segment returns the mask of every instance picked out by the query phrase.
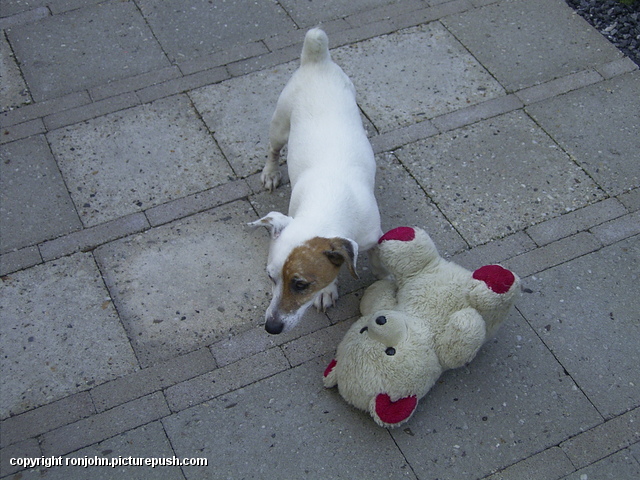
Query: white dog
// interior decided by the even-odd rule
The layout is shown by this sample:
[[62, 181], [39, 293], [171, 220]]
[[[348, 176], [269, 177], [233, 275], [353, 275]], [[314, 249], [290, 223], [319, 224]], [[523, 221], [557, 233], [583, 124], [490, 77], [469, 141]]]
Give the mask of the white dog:
[[301, 58], [301, 64], [281, 93], [271, 122], [269, 155], [260, 178], [265, 188], [272, 190], [280, 184], [281, 175], [278, 169], [279, 155], [282, 148], [288, 144], [287, 163], [292, 190], [288, 216], [273, 211], [250, 225], [267, 227], [271, 236], [267, 272], [273, 283], [273, 298], [266, 312], [266, 331], [276, 335], [293, 327], [312, 303], [321, 311], [336, 303], [338, 296], [336, 279], [343, 262], [356, 279], [356, 259], [359, 251], [366, 251], [375, 246], [381, 235], [380, 218], [374, 192], [376, 166], [372, 149], [363, 127], [353, 85], [342, 69], [331, 60], [325, 31], [315, 28], [306, 33]]

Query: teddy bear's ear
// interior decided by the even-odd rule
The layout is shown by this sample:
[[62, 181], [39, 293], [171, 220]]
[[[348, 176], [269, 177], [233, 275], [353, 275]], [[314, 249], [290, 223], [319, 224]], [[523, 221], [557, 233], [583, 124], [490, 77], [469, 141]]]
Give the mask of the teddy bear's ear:
[[382, 393], [375, 396], [372, 400], [370, 406], [370, 412], [376, 423], [383, 427], [396, 427], [406, 422], [416, 410], [418, 401], [417, 396], [413, 395], [407, 397], [403, 397], [393, 402], [388, 394]]
[[335, 370], [336, 364], [337, 366], [337, 362], [334, 358], [329, 364], [325, 370], [323, 376], [323, 383], [326, 388], [331, 388], [337, 385], [337, 376]]

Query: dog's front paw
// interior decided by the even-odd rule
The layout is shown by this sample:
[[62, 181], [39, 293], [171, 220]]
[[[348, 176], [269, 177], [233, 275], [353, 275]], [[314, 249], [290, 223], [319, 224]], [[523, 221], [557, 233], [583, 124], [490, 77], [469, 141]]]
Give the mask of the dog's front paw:
[[338, 292], [337, 283], [333, 282], [322, 290], [317, 294], [314, 301], [314, 305], [319, 311], [324, 312], [330, 307], [335, 306], [337, 300], [339, 296]]
[[278, 187], [281, 181], [282, 175], [277, 167], [275, 170], [265, 167], [261, 174], [261, 182], [265, 189], [271, 192]]

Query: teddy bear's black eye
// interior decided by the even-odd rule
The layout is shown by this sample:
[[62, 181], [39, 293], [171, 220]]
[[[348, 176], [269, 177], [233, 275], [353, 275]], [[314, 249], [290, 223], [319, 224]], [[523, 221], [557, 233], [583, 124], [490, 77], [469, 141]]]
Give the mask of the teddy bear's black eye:
[[388, 347], [385, 351], [385, 352], [388, 356], [392, 356], [396, 354], [396, 352], [395, 348], [391, 347]]
[[362, 328], [359, 333], [361, 334], [368, 330], [368, 327], [366, 326]]
[[387, 320], [385, 316], [380, 316], [376, 318], [376, 324], [381, 325], [382, 325], [386, 324]]

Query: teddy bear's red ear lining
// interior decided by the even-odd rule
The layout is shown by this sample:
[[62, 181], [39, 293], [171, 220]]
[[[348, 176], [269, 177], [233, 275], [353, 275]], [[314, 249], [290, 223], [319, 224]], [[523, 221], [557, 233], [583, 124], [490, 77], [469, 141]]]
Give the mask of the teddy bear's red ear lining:
[[477, 280], [484, 281], [493, 292], [500, 294], [507, 293], [515, 281], [515, 277], [513, 273], [499, 265], [488, 265], [480, 268], [473, 272], [473, 278]]
[[388, 394], [384, 393], [376, 395], [375, 406], [375, 411], [381, 421], [386, 424], [391, 425], [397, 424], [406, 420], [412, 415], [416, 408], [418, 401], [415, 395], [401, 398], [394, 402], [392, 402]]
[[327, 367], [324, 372], [323, 376], [326, 377], [330, 374], [337, 364], [337, 360], [333, 359], [332, 360]]
[[398, 227], [391, 230], [386, 233], [380, 238], [378, 242], [379, 244], [385, 241], [391, 240], [406, 241], [410, 241], [414, 240], [415, 236], [415, 230], [410, 227]]

